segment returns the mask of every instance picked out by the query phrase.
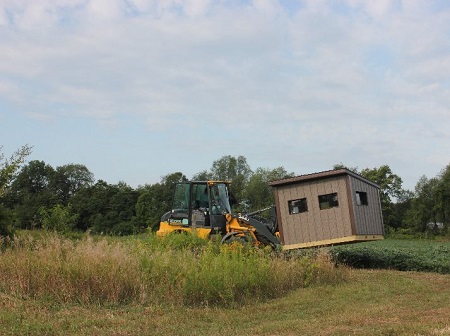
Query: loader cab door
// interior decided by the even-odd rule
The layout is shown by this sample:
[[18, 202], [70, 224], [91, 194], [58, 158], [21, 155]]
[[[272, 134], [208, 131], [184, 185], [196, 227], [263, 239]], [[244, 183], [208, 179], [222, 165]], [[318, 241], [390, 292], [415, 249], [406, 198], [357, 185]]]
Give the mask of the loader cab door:
[[189, 220], [190, 208], [189, 210], [190, 202], [190, 183], [178, 183], [175, 187], [173, 198], [172, 209], [168, 218], [169, 224], [174, 225], [180, 225], [189, 226], [190, 222]]
[[226, 219], [225, 215], [231, 212], [231, 208], [229, 200], [228, 184], [224, 183], [210, 183], [209, 188], [209, 198], [210, 206], [209, 210], [210, 224], [212, 228], [212, 233], [217, 233], [226, 234]]
[[187, 182], [183, 183], [176, 184], [174, 195], [172, 210], [169, 217], [169, 224], [176, 225], [181, 225], [194, 228], [201, 227], [210, 227], [210, 221], [209, 210], [210, 206], [209, 195], [209, 188], [207, 182]]
[[170, 224], [188, 226], [194, 228], [196, 227], [211, 228], [211, 233], [225, 233], [226, 227], [226, 221], [225, 214], [231, 212], [228, 193], [228, 187], [226, 183], [218, 182], [185, 182], [176, 185], [174, 194], [172, 210], [168, 220]]

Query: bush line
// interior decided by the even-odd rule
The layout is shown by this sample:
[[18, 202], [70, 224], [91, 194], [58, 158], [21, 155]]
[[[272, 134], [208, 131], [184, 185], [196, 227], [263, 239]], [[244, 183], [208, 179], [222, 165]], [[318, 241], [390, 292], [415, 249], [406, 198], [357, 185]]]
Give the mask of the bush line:
[[444, 274], [450, 274], [450, 244], [428, 241], [385, 240], [381, 242], [362, 243], [353, 245], [346, 245], [334, 247], [329, 250], [334, 261], [340, 263], [356, 268], [393, 269], [403, 271], [413, 271], [434, 272]]

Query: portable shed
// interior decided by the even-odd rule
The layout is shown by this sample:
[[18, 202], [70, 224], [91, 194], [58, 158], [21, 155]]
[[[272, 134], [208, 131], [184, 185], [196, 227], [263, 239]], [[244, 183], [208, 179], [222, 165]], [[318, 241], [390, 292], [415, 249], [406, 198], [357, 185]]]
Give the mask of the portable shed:
[[274, 193], [281, 241], [284, 249], [289, 249], [345, 243], [349, 242], [378, 240], [383, 239], [384, 231], [378, 185], [367, 179], [347, 169], [339, 169], [294, 177], [269, 183], [274, 189]]

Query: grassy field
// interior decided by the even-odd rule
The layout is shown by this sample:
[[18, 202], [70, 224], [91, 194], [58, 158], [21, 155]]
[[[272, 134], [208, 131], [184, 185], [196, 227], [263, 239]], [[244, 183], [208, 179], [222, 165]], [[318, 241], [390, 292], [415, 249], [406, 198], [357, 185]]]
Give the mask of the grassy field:
[[174, 305], [161, 304], [104, 306], [79, 304], [56, 304], [50, 301], [26, 299], [0, 294], [0, 335], [166, 335], [450, 335], [450, 276], [431, 273], [424, 273], [378, 270], [354, 270], [346, 282], [336, 285], [317, 285], [293, 291], [283, 297], [265, 302], [232, 308], [192, 308]]
[[[3, 249], [0, 255], [0, 335], [239, 335], [450, 335], [450, 275], [427, 272], [338, 268], [323, 254], [316, 256], [300, 254], [293, 257], [274, 256], [266, 251], [251, 251], [238, 246], [224, 247], [185, 237], [176, 237], [172, 240], [133, 240], [123, 242], [87, 239], [73, 241], [49, 235], [43, 238], [22, 238], [15, 247]], [[382, 242], [383, 256], [391, 243], [404, 251], [423, 244]], [[434, 251], [446, 252], [446, 248], [440, 248]]]

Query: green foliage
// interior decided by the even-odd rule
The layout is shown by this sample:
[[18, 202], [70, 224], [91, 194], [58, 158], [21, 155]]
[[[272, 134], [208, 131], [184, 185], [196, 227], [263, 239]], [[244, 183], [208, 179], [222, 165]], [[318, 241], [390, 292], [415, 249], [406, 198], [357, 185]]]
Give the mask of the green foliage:
[[12, 184], [10, 192], [6, 198], [6, 203], [14, 210], [16, 222], [16, 227], [24, 229], [38, 228], [41, 226], [39, 212], [41, 208], [50, 208], [58, 203], [55, 192], [52, 191], [50, 187], [54, 170], [51, 166], [42, 161], [34, 160], [23, 167]]
[[253, 302], [263, 301], [270, 298], [278, 297], [295, 288], [306, 287], [318, 282], [337, 283], [344, 279], [346, 273], [341, 268], [336, 268], [327, 260], [316, 258], [287, 258], [282, 254], [272, 254], [270, 250], [261, 249], [235, 242], [229, 245], [221, 245], [217, 242], [206, 241], [189, 234], [174, 234], [163, 239], [154, 238], [149, 247], [153, 252], [146, 254], [143, 261], [147, 268], [149, 277], [148, 282], [156, 284], [155, 288], [164, 302], [175, 302], [187, 305], [212, 305], [227, 306]]
[[176, 183], [183, 182], [188, 179], [180, 172], [175, 173], [169, 174], [162, 178], [161, 182], [151, 185], [147, 185], [139, 189], [139, 196], [136, 203], [136, 211], [137, 221], [150, 228], [153, 230], [157, 229], [159, 224], [160, 218], [171, 208], [173, 195]]
[[358, 167], [348, 167], [341, 162], [337, 164], [334, 164], [333, 166], [333, 170], [346, 169], [351, 171], [355, 173], [358, 173]]
[[135, 205], [138, 199], [138, 192], [124, 183], [120, 183], [115, 185], [111, 185], [100, 179], [96, 184], [83, 188], [71, 198], [70, 203], [73, 207], [73, 211], [79, 215], [76, 223], [76, 227], [81, 230], [91, 230], [92, 233], [101, 234], [108, 234], [123, 235], [137, 233], [141, 230], [139, 224], [136, 220]]
[[251, 176], [243, 194], [244, 194], [244, 197], [248, 203], [250, 209], [255, 210], [264, 208], [274, 204], [274, 200], [272, 187], [269, 184], [269, 182], [294, 176], [294, 173], [288, 173], [283, 167], [279, 167], [274, 169], [270, 169], [258, 168]]
[[62, 166], [56, 168], [52, 177], [51, 176], [50, 188], [58, 197], [58, 201], [63, 204], [68, 204], [71, 197], [83, 188], [89, 187], [93, 184], [94, 180], [93, 174], [88, 170], [86, 166], [79, 164], [70, 164]]
[[436, 204], [436, 193], [439, 182], [436, 178], [429, 179], [424, 176], [422, 176], [416, 185], [415, 190], [417, 196], [412, 202], [411, 208], [407, 214], [407, 220], [418, 232], [425, 232], [427, 229], [428, 223], [437, 221]]
[[450, 225], [450, 164], [444, 169], [443, 169], [439, 176], [439, 183], [436, 192], [436, 196], [437, 200], [435, 205], [438, 219], [440, 221], [443, 223], [443, 231], [448, 232]]
[[249, 166], [245, 157], [241, 155], [237, 157], [234, 157], [230, 155], [227, 155], [213, 162], [212, 166], [210, 170], [210, 177], [216, 180], [231, 181], [231, 191], [238, 201], [243, 199], [243, 193], [247, 185], [249, 179], [252, 173], [250, 166]]
[[401, 196], [402, 192], [402, 179], [397, 175], [392, 172], [391, 168], [387, 165], [383, 165], [379, 167], [371, 169], [367, 168], [360, 171], [360, 175], [378, 184], [380, 188], [381, 198], [382, 202], [388, 203], [391, 202], [391, 197], [397, 198]]
[[194, 251], [203, 248], [210, 243], [208, 240], [201, 238], [196, 235], [185, 232], [175, 232], [163, 238], [157, 236], [151, 233], [149, 239], [151, 245], [159, 249], [174, 250], [187, 250]]
[[10, 213], [10, 211], [1, 204], [0, 205], [0, 242], [1, 242], [1, 238], [4, 237], [12, 238], [14, 234], [14, 229], [12, 225], [12, 221]]
[[[11, 185], [16, 177], [19, 169], [24, 162], [26, 157], [31, 153], [32, 147], [25, 145], [18, 150], [8, 159], [6, 159], [2, 151], [2, 146], [0, 146], [0, 200], [3, 204], [7, 203], [4, 196], [8, 195]], [[12, 218], [10, 210], [0, 203], [0, 237], [13, 237], [14, 229], [12, 225]]]
[[211, 172], [206, 171], [208, 170], [204, 170], [196, 174], [192, 177], [192, 181], [205, 181], [212, 180], [212, 176]]
[[273, 295], [272, 289], [270, 269], [270, 259], [265, 258], [258, 254], [256, 250], [244, 252], [242, 245], [236, 245], [233, 247], [223, 246], [219, 253], [209, 250], [203, 251], [200, 255], [200, 262], [192, 268], [186, 271], [183, 292], [184, 302], [190, 305], [209, 305], [213, 304], [228, 305], [239, 302], [256, 301]]
[[386, 241], [364, 243], [360, 243], [352, 245], [344, 245], [331, 248], [331, 253], [335, 261], [356, 268], [381, 268], [394, 269], [404, 271], [423, 271], [450, 274], [450, 243], [441, 243], [429, 241], [393, 240], [384, 240]]
[[40, 212], [42, 224], [42, 228], [46, 230], [53, 231], [60, 233], [66, 234], [73, 230], [75, 223], [77, 219], [78, 215], [73, 213], [70, 205], [66, 206], [60, 205], [62, 204], [58, 204], [53, 207], [49, 209], [43, 208], [40, 209]]
[[6, 193], [21, 166], [24, 162], [26, 157], [31, 154], [32, 148], [28, 145], [24, 145], [11, 156], [10, 159], [6, 159], [2, 151], [3, 146], [0, 146], [0, 197], [4, 196]]
[[415, 196], [411, 201], [411, 206], [405, 217], [405, 221], [413, 228], [417, 231], [421, 232], [438, 229], [443, 234], [447, 234], [450, 224], [450, 164], [436, 177], [429, 179], [423, 175], [415, 186]]

